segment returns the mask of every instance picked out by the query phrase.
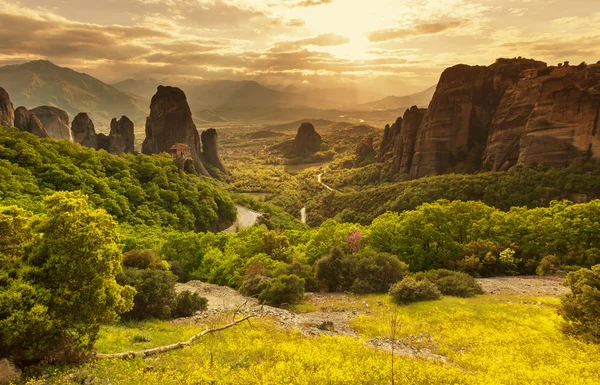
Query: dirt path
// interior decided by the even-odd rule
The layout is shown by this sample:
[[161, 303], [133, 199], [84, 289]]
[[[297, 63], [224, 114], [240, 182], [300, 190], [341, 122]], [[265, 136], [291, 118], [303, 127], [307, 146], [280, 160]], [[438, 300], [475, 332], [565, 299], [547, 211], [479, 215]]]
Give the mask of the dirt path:
[[569, 289], [561, 284], [565, 277], [556, 277], [521, 276], [517, 277], [500, 277], [477, 279], [487, 294], [520, 294], [546, 296], [558, 297], [568, 293]]

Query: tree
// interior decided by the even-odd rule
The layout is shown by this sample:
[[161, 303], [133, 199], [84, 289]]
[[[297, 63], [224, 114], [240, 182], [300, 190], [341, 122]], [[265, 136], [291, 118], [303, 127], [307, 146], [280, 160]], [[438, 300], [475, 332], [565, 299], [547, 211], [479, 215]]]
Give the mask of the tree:
[[26, 252], [18, 251], [23, 245], [23, 240], [14, 240], [13, 249], [3, 249], [18, 266], [7, 274], [5, 265], [1, 266], [2, 276], [11, 278], [2, 280], [0, 294], [0, 352], [16, 359], [48, 359], [65, 358], [91, 349], [97, 337], [100, 324], [117, 320], [119, 314], [129, 310], [133, 304], [134, 288], [117, 285], [115, 278], [121, 269], [121, 254], [115, 222], [105, 211], [91, 208], [85, 195], [79, 192], [58, 192], [44, 199], [44, 207], [47, 214], [27, 224], [23, 219], [26, 215], [20, 210], [2, 211], [2, 229], [11, 228], [7, 223], [17, 224], [22, 229], [32, 226], [33, 244], [23, 246]]
[[561, 302], [561, 307], [559, 312], [565, 319], [564, 329], [565, 333], [576, 335], [593, 342], [600, 343], [600, 265], [596, 265], [589, 269], [584, 268], [568, 274], [564, 284], [570, 288], [571, 292], [562, 297]]

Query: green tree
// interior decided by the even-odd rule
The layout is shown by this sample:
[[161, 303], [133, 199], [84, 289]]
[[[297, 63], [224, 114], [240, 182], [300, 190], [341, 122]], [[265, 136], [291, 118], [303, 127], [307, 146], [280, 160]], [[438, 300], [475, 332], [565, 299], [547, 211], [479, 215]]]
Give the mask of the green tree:
[[[44, 199], [44, 207], [47, 214], [32, 222], [33, 242], [31, 246], [25, 245], [26, 253], [19, 251], [23, 240], [14, 240], [11, 259], [18, 260], [20, 267], [9, 272], [10, 279], [3, 280], [0, 292], [0, 351], [17, 359], [42, 359], [63, 358], [91, 349], [98, 334], [100, 323], [117, 321], [119, 314], [129, 310], [133, 304], [134, 288], [117, 285], [115, 278], [121, 269], [121, 253], [115, 221], [103, 210], [91, 209], [86, 196], [78, 192], [58, 192]], [[3, 210], [1, 228], [9, 228], [6, 222], [18, 223], [21, 229], [27, 228], [23, 212], [13, 209], [10, 214]], [[6, 277], [6, 266], [2, 265], [2, 276]]]

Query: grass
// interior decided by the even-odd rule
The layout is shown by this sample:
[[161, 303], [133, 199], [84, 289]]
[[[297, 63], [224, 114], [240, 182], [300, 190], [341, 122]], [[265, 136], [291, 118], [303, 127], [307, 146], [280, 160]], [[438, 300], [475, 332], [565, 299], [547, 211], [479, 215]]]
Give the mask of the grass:
[[[251, 325], [247, 324], [202, 338], [192, 347], [145, 359], [125, 360], [101, 360], [70, 368], [49, 370], [48, 384], [61, 384], [63, 376], [70, 373], [91, 374], [102, 379], [108, 378], [112, 384], [391, 384], [391, 353], [374, 349], [363, 343], [369, 338], [390, 336], [390, 316], [397, 312], [399, 321], [396, 338], [411, 346], [445, 356], [448, 364], [417, 358], [397, 357], [395, 361], [395, 384], [449, 384], [534, 385], [597, 385], [600, 377], [600, 346], [583, 343], [562, 334], [560, 330], [561, 318], [556, 314], [557, 298], [505, 295], [488, 295], [467, 299], [445, 297], [440, 301], [419, 303], [403, 306], [394, 305], [385, 294], [356, 297], [338, 296], [319, 298], [314, 303], [297, 306], [294, 310], [300, 312], [327, 309], [357, 309], [365, 312], [353, 320], [353, 325], [360, 334], [361, 338], [321, 336], [309, 339], [296, 331], [279, 328], [268, 319], [253, 320]], [[205, 327], [225, 324], [226, 319], [216, 319], [202, 325], [182, 325], [166, 322], [130, 323], [104, 328], [96, 346], [99, 351], [110, 352], [134, 350], [183, 340]], [[134, 342], [134, 336], [146, 337], [150, 342]], [[32, 379], [29, 384], [45, 383]]]

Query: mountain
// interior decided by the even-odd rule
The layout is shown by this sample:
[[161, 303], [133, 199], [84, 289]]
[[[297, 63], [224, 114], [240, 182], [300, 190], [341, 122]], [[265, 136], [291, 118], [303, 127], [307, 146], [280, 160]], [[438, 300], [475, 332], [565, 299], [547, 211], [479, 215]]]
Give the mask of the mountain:
[[157, 91], [157, 87], [162, 83], [155, 79], [149, 78], [141, 80], [132, 79], [128, 79], [112, 84], [113, 87], [120, 91], [130, 94], [139, 96], [150, 100]]
[[558, 167], [564, 166], [578, 160], [597, 159], [600, 153], [600, 138], [598, 134], [600, 111], [600, 64], [572, 66], [568, 65], [550, 66], [543, 62], [530, 59], [517, 58], [513, 59], [499, 59], [490, 66], [475, 66], [459, 65], [446, 69], [443, 73], [427, 111], [422, 111], [415, 107], [405, 113], [404, 118], [398, 118], [394, 125], [386, 128], [379, 158], [391, 157], [394, 171], [409, 175], [413, 178], [448, 172], [470, 172], [485, 169], [502, 171], [516, 165], [541, 164]]
[[10, 94], [15, 106], [23, 106], [30, 108], [46, 105], [55, 106], [68, 112], [72, 117], [81, 112], [87, 112], [94, 121], [107, 122], [114, 117], [126, 115], [134, 119], [146, 118], [149, 102], [141, 97], [125, 93], [85, 73], [80, 73], [68, 68], [60, 67], [48, 61], [40, 60], [17, 65], [11, 65], [0, 67], [0, 84]]
[[357, 109], [362, 110], [378, 110], [382, 111], [386, 110], [407, 108], [411, 106], [426, 107], [432, 99], [436, 86], [432, 86], [425, 90], [418, 93], [399, 97], [395, 96], [390, 96], [380, 100], [372, 102], [361, 104], [357, 106]]

